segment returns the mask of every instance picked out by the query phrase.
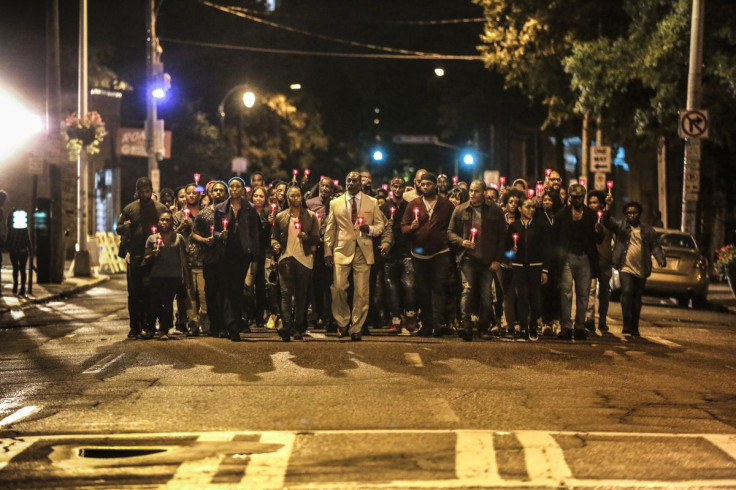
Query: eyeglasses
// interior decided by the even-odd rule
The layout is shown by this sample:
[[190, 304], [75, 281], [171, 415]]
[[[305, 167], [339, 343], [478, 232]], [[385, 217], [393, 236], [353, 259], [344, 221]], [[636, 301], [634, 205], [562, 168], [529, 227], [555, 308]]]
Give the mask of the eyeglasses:
[[561, 178], [557, 178], [551, 177], [548, 179], [551, 181], [561, 181]]

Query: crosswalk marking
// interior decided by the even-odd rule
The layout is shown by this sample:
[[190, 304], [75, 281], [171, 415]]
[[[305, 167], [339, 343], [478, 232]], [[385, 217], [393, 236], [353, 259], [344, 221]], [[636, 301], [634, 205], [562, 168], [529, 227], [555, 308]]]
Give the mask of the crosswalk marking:
[[465, 432], [457, 432], [456, 437], [455, 460], [455, 470], [458, 480], [482, 481], [488, 484], [497, 484], [500, 480], [493, 440], [493, 433], [486, 431], [469, 431]]
[[[202, 488], [208, 486], [216, 473], [221, 462], [225, 459], [226, 455], [223, 453], [196, 460], [188, 461], [181, 464], [173, 477], [167, 484], [167, 488]], [[234, 438], [234, 433], [206, 433], [199, 436], [197, 442], [225, 442], [230, 441]]]
[[573, 476], [565, 460], [564, 453], [551, 434], [537, 431], [515, 431], [515, 435], [524, 448], [526, 466], [528, 475], [532, 481], [549, 481], [554, 484]]
[[268, 488], [279, 489], [283, 487], [289, 460], [293, 449], [296, 438], [296, 434], [287, 432], [266, 432], [261, 435], [260, 440], [261, 443], [275, 444], [282, 444], [282, 446], [278, 451], [271, 453], [264, 453], [252, 455], [247, 467], [245, 476], [240, 483], [243, 488]]
[[0, 420], [0, 427], [10, 425], [27, 417], [39, 410], [39, 407], [35, 406], [27, 406], [18, 410], [12, 414]]
[[650, 336], [652, 337], [647, 337], [647, 339], [656, 343], [669, 347], [674, 348], [678, 348], [682, 347], [681, 345], [663, 338], [658, 336]]
[[100, 372], [110, 366], [117, 361], [124, 357], [122, 353], [115, 357], [114, 354], [109, 354], [89, 368], [82, 373], [84, 374], [95, 374]]
[[731, 458], [736, 461], [736, 435], [708, 435], [703, 437], [704, 438], [727, 454]]

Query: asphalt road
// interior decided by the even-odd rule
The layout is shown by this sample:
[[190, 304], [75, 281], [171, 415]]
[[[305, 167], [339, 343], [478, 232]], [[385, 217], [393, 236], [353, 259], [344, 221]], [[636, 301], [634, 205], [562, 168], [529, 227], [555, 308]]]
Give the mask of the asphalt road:
[[660, 487], [736, 488], [736, 316], [713, 310], [689, 310], [669, 305], [648, 304], [643, 311], [642, 339], [628, 341], [621, 336], [620, 307], [614, 302], [609, 318], [614, 334], [573, 343], [544, 339], [536, 343], [498, 340], [466, 342], [456, 338], [432, 339], [376, 334], [354, 343], [316, 332], [304, 342], [282, 343], [273, 331], [249, 333], [241, 344], [208, 337], [167, 341], [128, 341], [124, 279], [116, 278], [73, 299], [51, 303], [0, 317], [0, 440], [0, 488], [163, 486], [185, 488], [361, 488], [588, 487], [605, 488]]

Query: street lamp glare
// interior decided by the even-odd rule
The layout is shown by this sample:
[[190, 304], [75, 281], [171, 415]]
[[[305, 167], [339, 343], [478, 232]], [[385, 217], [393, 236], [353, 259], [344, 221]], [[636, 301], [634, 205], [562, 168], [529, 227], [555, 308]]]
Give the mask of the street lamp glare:
[[165, 90], [162, 88], [155, 88], [152, 92], [152, 96], [156, 99], [163, 99], [165, 96]]
[[382, 161], [384, 157], [383, 153], [379, 150], [375, 150], [373, 154], [373, 157], [374, 161]]
[[244, 105], [248, 108], [252, 108], [255, 104], [256, 100], [255, 94], [254, 93], [250, 91], [246, 91], [243, 96], [243, 101]]
[[463, 163], [467, 165], [472, 165], [474, 162], [474, 158], [472, 154], [465, 154], [463, 158]]
[[437, 77], [442, 77], [445, 75], [445, 71], [443, 68], [439, 67], [438, 67], [434, 69], [434, 72]]
[[43, 124], [41, 118], [33, 114], [19, 104], [12, 95], [0, 89], [0, 113], [4, 114], [0, 122], [0, 158], [4, 157], [11, 153], [16, 149], [22, 147], [24, 143], [34, 135], [43, 131]]

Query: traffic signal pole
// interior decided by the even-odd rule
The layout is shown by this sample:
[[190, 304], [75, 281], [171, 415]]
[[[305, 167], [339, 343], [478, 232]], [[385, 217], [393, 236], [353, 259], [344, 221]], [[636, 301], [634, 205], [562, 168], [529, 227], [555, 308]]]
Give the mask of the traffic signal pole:
[[[77, 247], [74, 258], [74, 277], [86, 277], [91, 276], [91, 268], [90, 255], [87, 249], [87, 231], [88, 189], [88, 171], [87, 166], [88, 158], [85, 146], [78, 152], [77, 163]], [[87, 18], [87, 0], [80, 0], [79, 51], [78, 108], [77, 112], [80, 119], [88, 113], [88, 91]]]
[[156, 144], [158, 140], [157, 129], [157, 104], [151, 90], [153, 81], [157, 74], [157, 68], [159, 65], [159, 46], [155, 30], [156, 17], [155, 0], [149, 0], [147, 8], [147, 45], [146, 68], [147, 79], [146, 84], [147, 116], [145, 130], [145, 141], [148, 163], [148, 175], [152, 182], [154, 192], [158, 193], [160, 188], [160, 177], [158, 165], [158, 160]]

